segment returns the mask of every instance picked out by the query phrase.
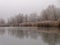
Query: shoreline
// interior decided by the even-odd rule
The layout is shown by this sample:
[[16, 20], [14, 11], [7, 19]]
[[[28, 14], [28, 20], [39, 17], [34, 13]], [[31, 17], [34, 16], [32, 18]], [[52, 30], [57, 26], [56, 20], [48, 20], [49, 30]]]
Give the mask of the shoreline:
[[40, 22], [34, 22], [36, 23], [32, 22], [26, 22], [22, 23], [10, 24], [0, 24], [0, 27], [12, 27], [10, 26], [15, 27], [60, 27], [60, 22], [56, 21], [42, 21]]

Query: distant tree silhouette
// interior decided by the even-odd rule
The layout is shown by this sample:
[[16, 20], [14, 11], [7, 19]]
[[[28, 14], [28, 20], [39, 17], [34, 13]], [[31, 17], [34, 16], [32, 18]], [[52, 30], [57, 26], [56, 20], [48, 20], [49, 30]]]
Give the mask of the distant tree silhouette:
[[55, 19], [55, 21], [59, 20], [60, 16], [59, 13], [60, 15], [60, 9], [55, 7], [54, 5], [49, 5], [47, 9], [46, 7], [46, 9], [42, 11], [42, 20], [49, 20], [54, 21]]

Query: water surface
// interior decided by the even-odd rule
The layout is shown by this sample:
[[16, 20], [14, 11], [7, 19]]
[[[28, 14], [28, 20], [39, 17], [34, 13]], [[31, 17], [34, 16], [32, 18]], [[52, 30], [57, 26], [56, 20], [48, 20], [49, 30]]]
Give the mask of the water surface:
[[[0, 45], [60, 45], [60, 34], [59, 33], [55, 33], [41, 32], [44, 31], [45, 30], [49, 31], [50, 30], [59, 30], [59, 28], [44, 28], [30, 27], [0, 27]], [[40, 30], [43, 30], [41, 31], [40, 33]]]

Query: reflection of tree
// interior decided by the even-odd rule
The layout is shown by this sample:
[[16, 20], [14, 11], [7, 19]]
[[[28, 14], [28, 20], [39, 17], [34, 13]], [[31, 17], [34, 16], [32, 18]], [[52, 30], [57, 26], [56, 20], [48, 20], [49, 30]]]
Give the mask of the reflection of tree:
[[23, 30], [18, 30], [15, 32], [17, 32], [16, 36], [22, 38], [24, 38], [24, 34]]
[[5, 33], [5, 28], [0, 28], [0, 35], [1, 35]]
[[31, 38], [36, 39], [37, 39], [38, 35], [39, 34], [35, 31], [34, 31], [30, 32], [30, 34]]
[[24, 37], [28, 38], [29, 36], [34, 39], [37, 39], [38, 35], [38, 33], [37, 32], [32, 30], [32, 31], [25, 30], [18, 28], [13, 28], [11, 29], [12, 28], [8, 29], [8, 33], [12, 35], [20, 38], [24, 38]]
[[[50, 45], [54, 45], [58, 43], [60, 43], [60, 35], [56, 33], [47, 33], [49, 32], [45, 33], [47, 32], [39, 34], [42, 35], [42, 40]], [[60, 29], [56, 28], [52, 27], [54, 28], [46, 27], [48, 28], [44, 27], [46, 28], [38, 28], [38, 30], [47, 31], [52, 30], [50, 31], [55, 30], [60, 30]]]
[[8, 30], [9, 34], [13, 35], [20, 38], [24, 38], [24, 34], [23, 30], [15, 29], [10, 29], [12, 30]]
[[[30, 28], [30, 30], [26, 30], [19, 28], [13, 28], [11, 29], [7, 32], [10, 32], [8, 33], [19, 38], [22, 38], [27, 37], [25, 38], [31, 37], [32, 39], [36, 39], [40, 36], [41, 37], [42, 35], [42, 40], [50, 45], [54, 45], [58, 43], [60, 43], [60, 35], [55, 33], [45, 33], [39, 32], [35, 30], [31, 30]], [[52, 28], [48, 28], [50, 29], [46, 28], [47, 29], [43, 28], [45, 29], [41, 29], [39, 30], [43, 30], [46, 29], [44, 30], [54, 29]], [[56, 29], [55, 27], [54, 31]]]
[[26, 36], [27, 39], [29, 36], [29, 32], [28, 31], [24, 31], [24, 35]]
[[45, 33], [41, 35], [44, 37], [42, 37], [44, 41], [45, 42], [46, 42], [50, 45], [54, 45], [59, 42], [60, 44], [60, 35], [56, 34], [51, 33], [53, 34], [51, 34]]

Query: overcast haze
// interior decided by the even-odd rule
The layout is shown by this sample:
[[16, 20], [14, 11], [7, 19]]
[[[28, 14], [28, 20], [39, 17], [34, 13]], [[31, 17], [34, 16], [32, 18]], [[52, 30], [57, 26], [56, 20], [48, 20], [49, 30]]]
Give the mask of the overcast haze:
[[46, 7], [51, 4], [57, 5], [58, 7], [58, 1], [56, 0], [0, 0], [0, 18], [2, 18], [6, 19], [10, 17], [11, 16], [13, 16], [19, 13], [29, 14], [30, 13], [35, 12], [39, 13], [40, 11]]

